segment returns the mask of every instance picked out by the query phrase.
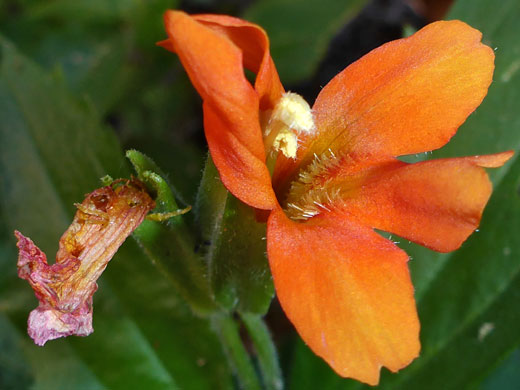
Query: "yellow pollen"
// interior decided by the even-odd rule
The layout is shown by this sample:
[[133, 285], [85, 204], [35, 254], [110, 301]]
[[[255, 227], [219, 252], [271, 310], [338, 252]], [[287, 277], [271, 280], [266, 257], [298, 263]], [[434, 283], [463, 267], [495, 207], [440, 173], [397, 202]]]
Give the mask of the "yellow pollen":
[[287, 158], [295, 158], [297, 150], [297, 136], [290, 129], [286, 128], [280, 131], [277, 135], [273, 143], [273, 148], [278, 151], [279, 149]]
[[310, 133], [315, 130], [315, 126], [312, 111], [309, 105], [300, 95], [290, 92], [286, 92], [275, 106], [271, 117], [271, 121], [279, 121], [284, 123], [288, 127], [294, 130], [298, 133]]
[[268, 153], [272, 150], [276, 152], [281, 151], [287, 158], [295, 158], [298, 146], [298, 135], [302, 133], [309, 134], [315, 130], [315, 126], [311, 108], [305, 100], [299, 95], [291, 92], [286, 92], [280, 99], [272, 111], [264, 112], [264, 123], [263, 127], [265, 148]]

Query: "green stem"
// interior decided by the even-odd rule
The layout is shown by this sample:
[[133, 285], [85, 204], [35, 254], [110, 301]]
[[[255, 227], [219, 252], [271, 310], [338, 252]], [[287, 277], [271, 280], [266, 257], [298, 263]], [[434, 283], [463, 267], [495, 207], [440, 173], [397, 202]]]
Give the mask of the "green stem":
[[133, 235], [145, 253], [150, 259], [168, 278], [190, 305], [194, 312], [201, 315], [207, 315], [213, 313], [217, 308], [206, 276], [207, 270], [203, 258], [195, 252], [194, 240], [183, 221], [182, 214], [189, 211], [190, 207], [180, 210], [173, 195], [174, 191], [164, 177], [161, 171], [150, 158], [135, 150], [130, 150], [126, 154], [134, 166], [139, 178], [154, 196], [156, 204], [155, 212], [149, 215], [145, 221], [135, 230]]
[[212, 297], [206, 277], [202, 259], [193, 252], [193, 245], [190, 238], [183, 230], [155, 221], [146, 220], [134, 231], [133, 236], [149, 258], [172, 283], [188, 303], [195, 313], [199, 315], [209, 315], [217, 309]]
[[283, 389], [283, 380], [281, 371], [275, 346], [274, 345], [269, 330], [260, 316], [252, 313], [240, 313], [241, 318], [247, 329], [256, 351], [260, 368], [266, 389], [273, 390], [279, 390]]
[[264, 239], [266, 232], [266, 224], [257, 222], [254, 209], [242, 203], [228, 192], [219, 179], [219, 174], [210, 157], [208, 157], [201, 182], [195, 207], [197, 225], [200, 229], [200, 242], [205, 244], [201, 247], [208, 270], [208, 277], [215, 300], [222, 308], [231, 311], [237, 310], [247, 312], [264, 314], [268, 309], [271, 300], [274, 294], [274, 288], [265, 255], [266, 249], [266, 243]]
[[218, 335], [221, 342], [229, 363], [235, 373], [241, 389], [254, 390], [260, 390], [262, 387], [249, 356], [240, 337], [239, 328], [237, 324], [232, 317], [227, 314], [221, 314], [212, 316], [212, 326]]

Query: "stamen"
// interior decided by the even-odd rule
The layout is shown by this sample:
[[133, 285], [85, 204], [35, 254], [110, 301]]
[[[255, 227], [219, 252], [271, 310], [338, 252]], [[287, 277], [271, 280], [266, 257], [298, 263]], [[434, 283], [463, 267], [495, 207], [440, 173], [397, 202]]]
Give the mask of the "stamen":
[[288, 127], [296, 131], [298, 134], [303, 133], [310, 133], [315, 130], [315, 126], [312, 111], [309, 105], [300, 95], [290, 92], [286, 92], [282, 97], [274, 108], [271, 118], [272, 121], [279, 121], [284, 123]]
[[298, 145], [297, 144], [297, 136], [287, 128], [280, 131], [277, 135], [273, 143], [273, 148], [276, 150], [281, 150], [286, 157], [295, 159]]
[[287, 158], [295, 158], [298, 147], [298, 135], [303, 133], [307, 134], [311, 133], [315, 130], [315, 126], [311, 108], [305, 100], [297, 94], [290, 92], [286, 92], [280, 99], [272, 111], [264, 113], [263, 118], [264, 142], [266, 150], [266, 155], [270, 156], [272, 151], [277, 152], [281, 151]]
[[320, 155], [315, 155], [313, 161], [308, 165], [306, 169], [300, 172], [298, 179], [292, 183], [287, 199], [286, 207], [285, 211], [290, 218], [294, 220], [306, 220], [315, 216], [325, 211], [328, 212], [332, 211], [334, 205], [340, 199], [341, 189], [332, 183], [334, 182], [329, 179], [331, 172], [340, 166], [341, 159], [330, 150]]

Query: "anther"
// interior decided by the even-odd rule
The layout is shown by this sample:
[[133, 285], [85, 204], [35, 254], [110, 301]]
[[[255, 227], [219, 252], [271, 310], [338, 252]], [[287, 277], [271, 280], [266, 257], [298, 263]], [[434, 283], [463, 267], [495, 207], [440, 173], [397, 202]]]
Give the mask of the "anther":
[[298, 147], [298, 135], [303, 133], [307, 134], [311, 133], [315, 130], [315, 126], [311, 108], [305, 100], [297, 94], [290, 92], [286, 92], [280, 99], [274, 108], [269, 114], [269, 116], [264, 126], [264, 142], [267, 153], [281, 151], [287, 158], [295, 158]]

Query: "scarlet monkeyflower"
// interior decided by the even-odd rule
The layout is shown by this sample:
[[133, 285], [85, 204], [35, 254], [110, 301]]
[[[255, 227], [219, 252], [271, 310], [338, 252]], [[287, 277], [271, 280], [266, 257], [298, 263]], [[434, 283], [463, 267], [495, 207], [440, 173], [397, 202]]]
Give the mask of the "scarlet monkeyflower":
[[[455, 250], [477, 227], [492, 188], [484, 167], [499, 167], [512, 156], [512, 151], [491, 155], [434, 160], [410, 164], [398, 160], [396, 156], [426, 152], [442, 147], [482, 101], [492, 80], [494, 65], [494, 51], [481, 43], [481, 33], [460, 21], [437, 22], [429, 25], [410, 37], [388, 43], [374, 50], [342, 71], [323, 88], [312, 108], [298, 95], [284, 91], [270, 55], [267, 34], [258, 26], [230, 16], [208, 15], [190, 16], [181, 12], [169, 11], [164, 15], [168, 39], [158, 44], [178, 55], [193, 84], [203, 99], [204, 127], [212, 158], [227, 189], [243, 202], [257, 209], [270, 211], [267, 223], [267, 243], [268, 257], [278, 298], [285, 312], [305, 342], [339, 374], [374, 385], [378, 383], [381, 365], [395, 372], [409, 364], [420, 353], [419, 326], [405, 252], [375, 232], [374, 228], [394, 233], [442, 253]], [[253, 86], [245, 77], [244, 67], [257, 75]]]

